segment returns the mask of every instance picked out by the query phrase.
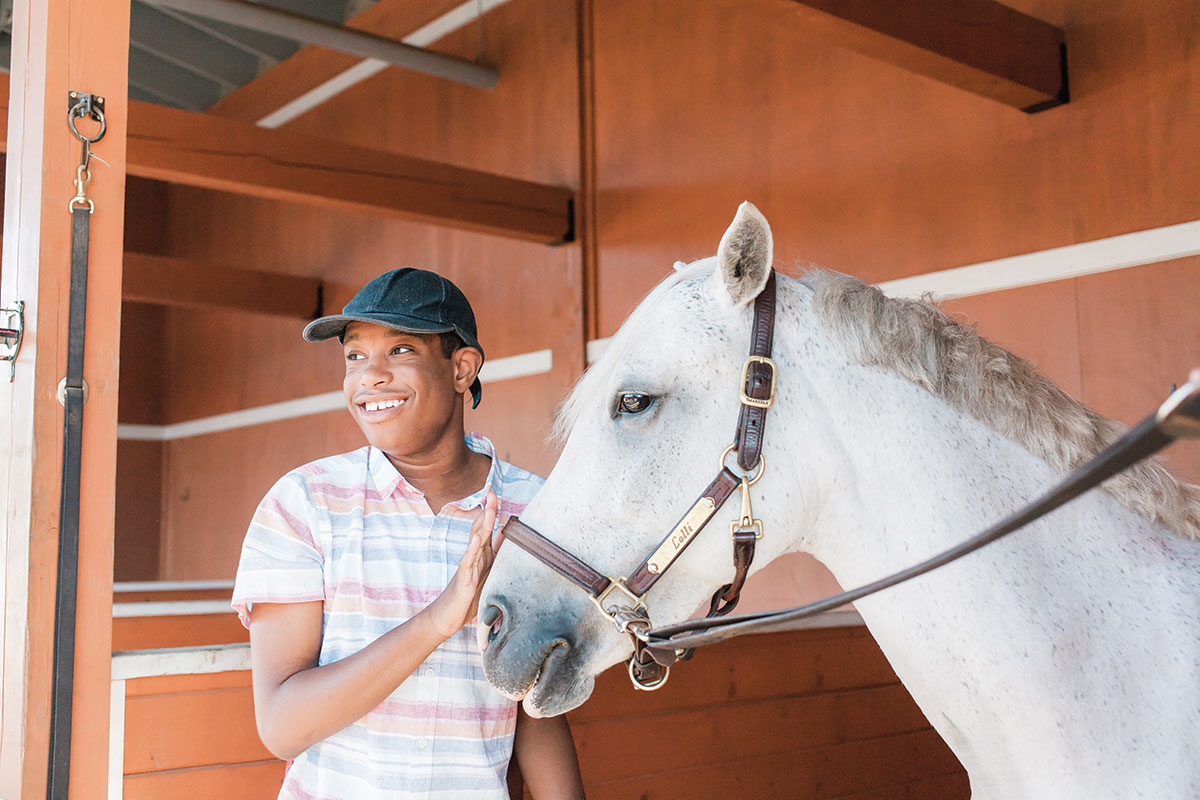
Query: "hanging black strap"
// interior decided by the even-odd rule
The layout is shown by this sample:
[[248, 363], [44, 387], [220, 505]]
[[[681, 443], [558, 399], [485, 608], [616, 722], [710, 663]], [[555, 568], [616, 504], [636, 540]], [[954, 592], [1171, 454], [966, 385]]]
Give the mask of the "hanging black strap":
[[[47, 800], [67, 800], [70, 773], [80, 518], [83, 407], [86, 397], [86, 387], [83, 376], [90, 223], [95, 203], [87, 197], [86, 188], [90, 180], [91, 145], [104, 136], [103, 98], [72, 91], [69, 100], [68, 120], [71, 131], [82, 144], [81, 162], [75, 180], [76, 194], [68, 204], [72, 219], [66, 376], [59, 394], [65, 409], [59, 523], [59, 531], [47, 792]], [[90, 137], [77, 130], [76, 119], [90, 117], [102, 124], [99, 133]]]
[[67, 799], [70, 759], [79, 539], [81, 459], [84, 394], [83, 377], [90, 207], [72, 207], [71, 267], [66, 381], [62, 399], [65, 406], [60, 513], [52, 691], [50, 714], [50, 752], [47, 796], [52, 800]]

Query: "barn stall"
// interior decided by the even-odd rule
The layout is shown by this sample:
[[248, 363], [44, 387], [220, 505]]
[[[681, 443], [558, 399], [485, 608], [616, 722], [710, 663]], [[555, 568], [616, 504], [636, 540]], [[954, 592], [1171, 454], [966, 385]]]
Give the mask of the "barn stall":
[[[443, 271], [473, 300], [487, 354], [484, 403], [467, 417], [510, 461], [545, 474], [557, 455], [547, 436], [556, 405], [638, 300], [680, 260], [711, 254], [737, 203], [749, 198], [773, 220], [777, 268], [795, 276], [810, 262], [853, 274], [901, 295], [932, 291], [954, 312], [1098, 411], [1131, 424], [1194, 364], [1200, 333], [1199, 208], [1200, 11], [1187, 0], [940, 2], [838, 4], [789, 0], [665, 2], [537, 0], [325, 3], [273, 0], [286, 16], [239, 3], [16, 0], [5, 36], [10, 53], [2, 306], [24, 301], [25, 344], [0, 392], [11, 424], [3, 462], [5, 639], [0, 797], [44, 795], [49, 754], [62, 408], [54, 399], [66, 356], [70, 195], [80, 152], [63, 115], [68, 90], [105, 95], [108, 131], [96, 151], [87, 334], [78, 591], [69, 758], [72, 797], [274, 797], [284, 767], [257, 742], [250, 705], [247, 639], [226, 605], [242, 537], [252, 508], [278, 476], [303, 462], [360, 446], [360, 434], [342, 409], [337, 351], [301, 342], [298, 328], [316, 313], [338, 309], [358, 286], [385, 269], [412, 264]], [[702, 652], [656, 694], [635, 693], [614, 669], [571, 719], [590, 797], [968, 797], [966, 774], [905, 691], [856, 614], [848, 609], [811, 628], [730, 642]], [[837, 584], [816, 561], [795, 555], [753, 577], [742, 609], [780, 607], [825, 595]], [[1200, 480], [1195, 448], [1165, 454], [1178, 476]]]

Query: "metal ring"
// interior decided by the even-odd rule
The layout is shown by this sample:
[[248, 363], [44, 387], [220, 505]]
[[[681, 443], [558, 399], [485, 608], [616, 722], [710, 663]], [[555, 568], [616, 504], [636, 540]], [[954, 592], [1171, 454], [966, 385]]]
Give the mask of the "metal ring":
[[[748, 485], [753, 485], [757, 483], [765, 471], [765, 456], [760, 452], [758, 461], [756, 465], [756, 471], [753, 476], [748, 481]], [[728, 457], [737, 447], [736, 443], [726, 448], [721, 456], [720, 463], [723, 468], [726, 466], [726, 461]], [[746, 473], [742, 473], [742, 477], [746, 477]], [[740, 465], [736, 465], [740, 470]]]
[[[91, 114], [78, 113], [84, 105], [83, 100], [72, 108], [68, 116], [69, 125], [72, 132], [80, 141], [90, 144], [96, 143], [102, 139], [106, 132], [106, 120], [103, 112], [98, 107], [94, 106]], [[89, 137], [80, 133], [75, 124], [75, 119], [87, 116], [100, 122], [101, 127], [99, 133], [94, 137]]]
[[663, 671], [661, 677], [654, 681], [650, 682], [643, 682], [635, 675], [634, 666], [634, 659], [632, 656], [627, 663], [628, 673], [635, 689], [642, 691], [654, 691], [662, 687], [667, 682], [670, 672], [670, 668], [663, 666]]

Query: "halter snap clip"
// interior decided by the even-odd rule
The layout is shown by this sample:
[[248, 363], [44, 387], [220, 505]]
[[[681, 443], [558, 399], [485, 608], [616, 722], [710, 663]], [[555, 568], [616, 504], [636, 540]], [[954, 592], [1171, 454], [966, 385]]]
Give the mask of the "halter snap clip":
[[730, 523], [730, 540], [738, 541], [739, 534], [744, 534], [753, 530], [755, 540], [761, 540], [763, 536], [763, 524], [761, 519], [754, 519], [750, 495], [750, 486], [751, 482], [746, 476], [742, 476], [739, 488], [741, 493], [741, 508], [739, 520]]

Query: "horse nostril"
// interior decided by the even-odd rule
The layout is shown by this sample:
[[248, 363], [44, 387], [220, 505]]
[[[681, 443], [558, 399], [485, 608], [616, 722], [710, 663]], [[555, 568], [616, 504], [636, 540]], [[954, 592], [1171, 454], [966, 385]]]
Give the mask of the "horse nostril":
[[498, 606], [494, 604], [488, 604], [480, 615], [480, 622], [488, 628], [487, 639], [488, 643], [493, 642], [498, 635], [503, 625], [504, 615], [502, 609]]

